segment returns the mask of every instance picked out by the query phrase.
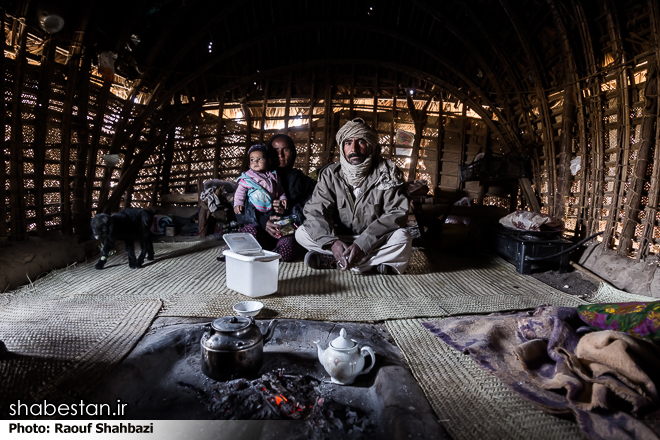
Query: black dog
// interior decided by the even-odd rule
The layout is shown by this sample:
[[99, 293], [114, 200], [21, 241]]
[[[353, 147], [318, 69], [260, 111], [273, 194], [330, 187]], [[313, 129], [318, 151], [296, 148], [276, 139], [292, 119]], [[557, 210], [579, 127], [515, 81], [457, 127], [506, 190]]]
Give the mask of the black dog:
[[[91, 221], [91, 225], [95, 238], [102, 241], [102, 251], [100, 260], [95, 265], [96, 269], [102, 269], [106, 263], [109, 252], [117, 240], [124, 240], [129, 262], [129, 267], [133, 269], [141, 267], [145, 257], [149, 260], [154, 260], [154, 251], [150, 227], [153, 222], [154, 212], [139, 208], [128, 208], [111, 216], [103, 213], [97, 214]], [[137, 238], [140, 242], [141, 252], [137, 260], [135, 256], [134, 242]]]

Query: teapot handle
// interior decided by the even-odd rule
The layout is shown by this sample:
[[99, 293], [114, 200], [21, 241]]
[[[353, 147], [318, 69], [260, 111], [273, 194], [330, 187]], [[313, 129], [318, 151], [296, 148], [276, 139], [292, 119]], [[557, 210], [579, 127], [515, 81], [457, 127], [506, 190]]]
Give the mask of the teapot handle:
[[370, 347], [366, 346], [365, 346], [361, 348], [360, 352], [361, 356], [366, 358], [368, 354], [371, 358], [371, 363], [368, 368], [364, 369], [357, 375], [367, 374], [373, 367], [375, 363], [375, 355], [373, 351]]

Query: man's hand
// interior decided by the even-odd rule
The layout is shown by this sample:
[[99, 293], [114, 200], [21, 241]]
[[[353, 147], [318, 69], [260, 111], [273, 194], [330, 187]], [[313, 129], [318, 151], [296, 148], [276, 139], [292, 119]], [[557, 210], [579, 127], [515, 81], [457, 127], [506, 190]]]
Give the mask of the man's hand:
[[286, 208], [286, 204], [283, 204], [282, 201], [278, 200], [273, 200], [272, 204], [274, 212], [280, 215], [284, 214]]
[[350, 268], [358, 264], [364, 257], [365, 253], [357, 244], [353, 243], [345, 249], [344, 253], [347, 263], [347, 268]]
[[266, 228], [265, 229], [268, 234], [277, 239], [281, 238], [282, 236], [280, 232], [280, 227], [274, 224], [273, 222], [278, 220], [282, 217], [273, 215], [269, 219], [266, 224]]
[[345, 270], [349, 268], [348, 263], [346, 259], [345, 252], [349, 247], [347, 244], [340, 240], [336, 240], [331, 246], [331, 250], [335, 258], [338, 262], [340, 269]]

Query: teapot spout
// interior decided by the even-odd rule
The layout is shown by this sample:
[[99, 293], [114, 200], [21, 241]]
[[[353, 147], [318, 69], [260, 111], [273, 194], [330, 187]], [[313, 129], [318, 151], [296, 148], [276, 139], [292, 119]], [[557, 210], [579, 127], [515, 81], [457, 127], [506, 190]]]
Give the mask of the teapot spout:
[[272, 337], [274, 333], [274, 330], [278, 323], [277, 319], [273, 319], [270, 323], [264, 335], [264, 342], [262, 343], [266, 344]]
[[318, 352], [318, 358], [321, 363], [323, 363], [323, 359], [324, 351], [325, 351], [322, 347], [319, 340], [313, 342], [316, 344]]

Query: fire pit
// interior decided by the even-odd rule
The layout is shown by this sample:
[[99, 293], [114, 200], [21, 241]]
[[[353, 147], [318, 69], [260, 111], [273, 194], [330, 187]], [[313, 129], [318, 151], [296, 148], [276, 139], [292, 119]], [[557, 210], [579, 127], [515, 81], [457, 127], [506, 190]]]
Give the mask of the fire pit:
[[[209, 379], [201, 371], [200, 341], [204, 325], [211, 319], [158, 318], [135, 349], [86, 399], [93, 401], [106, 401], [119, 398], [128, 404], [125, 419], [197, 419], [266, 420], [260, 423], [275, 423], [269, 433], [288, 423], [282, 438], [375, 438], [384, 439], [407, 438], [445, 439], [449, 437], [430, 407], [421, 389], [411, 374], [383, 324], [332, 323], [297, 320], [280, 320], [271, 341], [264, 346], [264, 363], [257, 377], [223, 382]], [[318, 360], [317, 348], [312, 342], [319, 339], [324, 346], [338, 335], [342, 327], [354, 338], [372, 347], [376, 354], [375, 367], [367, 374], [359, 376], [351, 387], [334, 384]], [[256, 321], [263, 331], [270, 320]]]
[[321, 382], [311, 376], [289, 375], [280, 370], [275, 373], [266, 373], [261, 378], [253, 380], [239, 379], [215, 384], [211, 393], [200, 392], [206, 400], [208, 409], [217, 419], [228, 420], [298, 420], [305, 421], [311, 438], [328, 436], [334, 438], [349, 436], [375, 435], [375, 424], [364, 411], [335, 401], [320, 389]]

